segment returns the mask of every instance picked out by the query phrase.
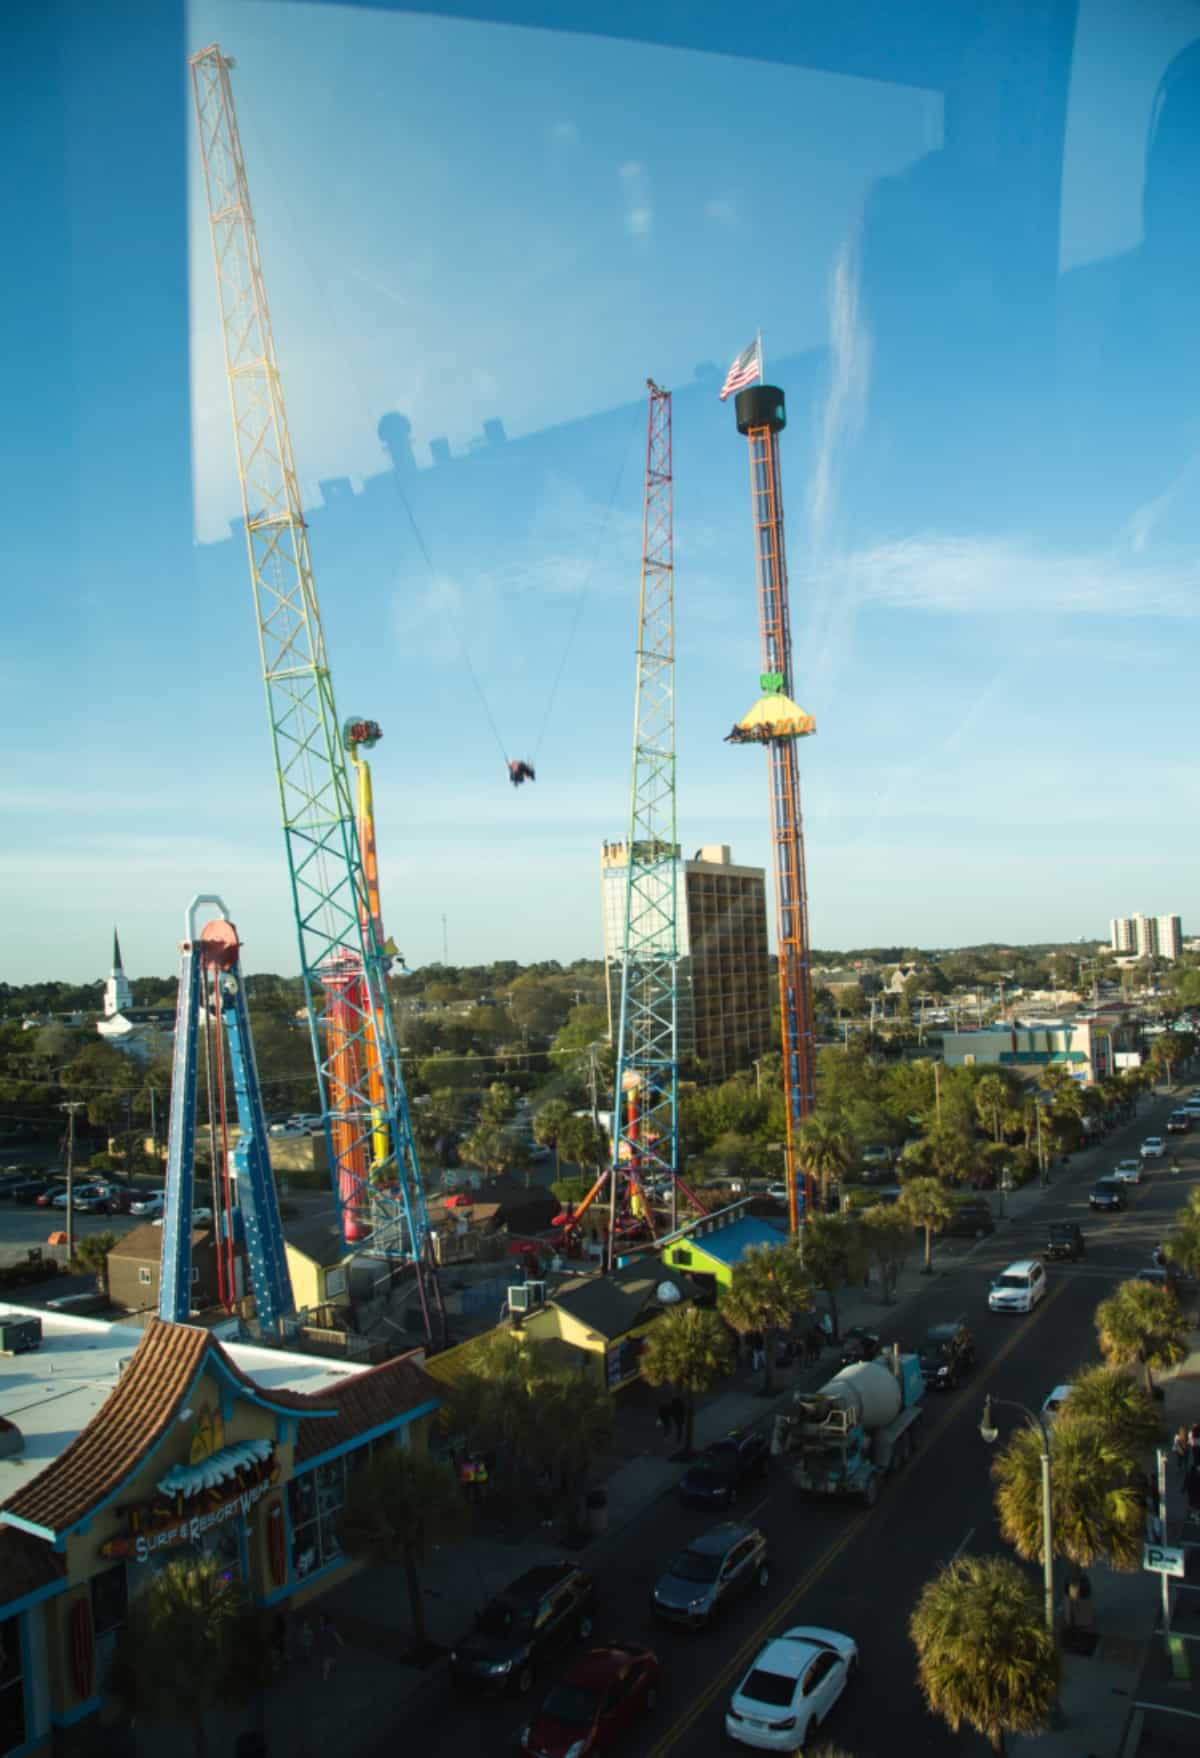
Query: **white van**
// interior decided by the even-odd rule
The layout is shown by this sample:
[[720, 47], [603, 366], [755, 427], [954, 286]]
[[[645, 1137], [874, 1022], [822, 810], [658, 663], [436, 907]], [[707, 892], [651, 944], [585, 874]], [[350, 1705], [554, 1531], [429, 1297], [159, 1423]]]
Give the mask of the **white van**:
[[1031, 1312], [1047, 1291], [1047, 1281], [1045, 1269], [1040, 1259], [1020, 1260], [1009, 1265], [991, 1286], [988, 1302], [991, 1311]]

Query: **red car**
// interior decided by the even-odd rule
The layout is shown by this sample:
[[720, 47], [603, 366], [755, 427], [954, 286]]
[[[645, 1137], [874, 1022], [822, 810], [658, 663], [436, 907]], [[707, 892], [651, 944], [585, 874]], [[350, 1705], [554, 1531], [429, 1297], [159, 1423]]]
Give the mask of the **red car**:
[[582, 1758], [586, 1755], [619, 1750], [630, 1723], [656, 1706], [661, 1668], [655, 1653], [639, 1644], [619, 1642], [590, 1650], [549, 1691], [538, 1713], [520, 1732], [518, 1750], [532, 1758]]

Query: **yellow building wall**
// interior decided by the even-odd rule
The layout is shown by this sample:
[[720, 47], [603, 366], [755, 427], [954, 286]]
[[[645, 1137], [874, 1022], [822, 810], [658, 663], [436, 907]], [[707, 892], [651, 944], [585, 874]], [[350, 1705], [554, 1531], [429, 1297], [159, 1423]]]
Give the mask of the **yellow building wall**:
[[321, 1266], [289, 1244], [285, 1244], [286, 1259], [297, 1307], [301, 1310], [315, 1308], [326, 1304], [325, 1291], [325, 1273]]

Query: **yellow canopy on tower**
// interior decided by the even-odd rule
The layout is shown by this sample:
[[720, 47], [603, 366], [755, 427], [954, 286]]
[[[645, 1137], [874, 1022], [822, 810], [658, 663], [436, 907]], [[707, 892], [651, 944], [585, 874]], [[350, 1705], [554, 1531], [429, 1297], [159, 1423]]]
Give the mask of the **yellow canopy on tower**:
[[762, 696], [744, 718], [735, 725], [725, 742], [755, 742], [766, 743], [774, 740], [803, 737], [815, 732], [815, 718], [782, 693], [770, 693]]

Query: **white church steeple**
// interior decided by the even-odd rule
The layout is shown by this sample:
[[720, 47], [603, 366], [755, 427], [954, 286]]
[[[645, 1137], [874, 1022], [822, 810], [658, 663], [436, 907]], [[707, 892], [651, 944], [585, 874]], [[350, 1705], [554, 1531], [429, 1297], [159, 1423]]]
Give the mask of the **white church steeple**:
[[131, 987], [123, 969], [118, 934], [114, 925], [112, 972], [105, 986], [103, 1006], [105, 1018], [112, 1018], [132, 1006], [133, 1000]]

